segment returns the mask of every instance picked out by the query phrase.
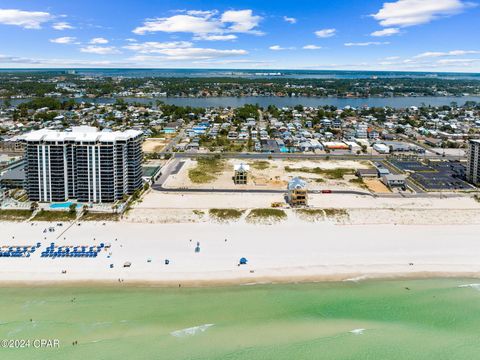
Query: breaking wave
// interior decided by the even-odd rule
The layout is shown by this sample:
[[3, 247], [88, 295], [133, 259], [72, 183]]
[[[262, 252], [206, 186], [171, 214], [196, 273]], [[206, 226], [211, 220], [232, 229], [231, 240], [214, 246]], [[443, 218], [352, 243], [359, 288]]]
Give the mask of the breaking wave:
[[357, 282], [368, 279], [368, 276], [366, 275], [363, 275], [355, 277], [346, 279], [342, 280], [345, 282]]
[[472, 288], [476, 290], [479, 290], [480, 292], [480, 283], [471, 283], [473, 284], [469, 284], [459, 285], [458, 288]]
[[204, 324], [202, 325], [174, 331], [170, 333], [173, 336], [177, 337], [192, 336], [197, 334], [201, 332], [205, 332], [210, 327], [214, 326], [214, 324]]
[[359, 329], [354, 329], [348, 332], [353, 334], [356, 335], [362, 335], [365, 331], [367, 329], [361, 328], [357, 328]]

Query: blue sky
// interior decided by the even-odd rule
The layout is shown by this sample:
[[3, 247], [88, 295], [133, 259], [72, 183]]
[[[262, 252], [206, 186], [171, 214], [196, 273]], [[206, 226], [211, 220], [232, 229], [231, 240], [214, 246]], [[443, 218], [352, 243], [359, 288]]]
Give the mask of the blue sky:
[[480, 7], [475, 1], [459, 0], [356, 0], [252, 1], [248, 0], [210, 1], [128, 0], [106, 1], [0, 0], [0, 68], [71, 67], [226, 68], [383, 70], [480, 72]]

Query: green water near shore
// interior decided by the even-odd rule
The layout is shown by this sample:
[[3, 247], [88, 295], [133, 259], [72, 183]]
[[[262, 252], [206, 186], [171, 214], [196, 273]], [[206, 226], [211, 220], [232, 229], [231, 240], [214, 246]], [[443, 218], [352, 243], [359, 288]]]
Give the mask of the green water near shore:
[[[224, 288], [85, 288], [57, 287], [33, 288], [0, 288], [0, 339], [60, 339], [60, 347], [56, 349], [38, 349], [34, 348], [12, 349], [0, 348], [0, 359], [242, 359], [388, 359], [392, 360], [403, 359], [476, 359], [480, 357], [480, 291], [474, 288], [457, 286], [477, 282], [469, 279], [447, 279], [443, 280], [408, 280], [278, 285], [241, 286]], [[350, 333], [355, 329], [365, 329], [362, 334]], [[204, 327], [182, 331], [202, 325]]]

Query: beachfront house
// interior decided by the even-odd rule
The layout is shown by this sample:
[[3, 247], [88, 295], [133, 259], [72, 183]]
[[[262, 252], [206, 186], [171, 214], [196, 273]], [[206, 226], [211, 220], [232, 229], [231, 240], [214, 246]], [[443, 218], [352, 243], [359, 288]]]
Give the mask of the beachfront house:
[[305, 181], [297, 177], [295, 177], [289, 181], [287, 189], [288, 190], [287, 195], [287, 200], [291, 207], [306, 206], [308, 201], [307, 184]]
[[248, 181], [248, 174], [250, 169], [249, 165], [246, 165], [242, 163], [234, 166], [234, 174], [233, 181], [234, 179], [234, 184], [239, 185], [246, 185]]

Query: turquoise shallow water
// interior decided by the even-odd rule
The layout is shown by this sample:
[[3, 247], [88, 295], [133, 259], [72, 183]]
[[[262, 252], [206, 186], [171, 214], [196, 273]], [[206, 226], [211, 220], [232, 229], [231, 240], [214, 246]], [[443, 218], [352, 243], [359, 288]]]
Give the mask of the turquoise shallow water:
[[224, 288], [175, 289], [149, 288], [0, 288], [0, 339], [59, 339], [61, 347], [52, 349], [28, 347], [20, 349], [0, 348], [0, 359], [237, 359], [410, 359], [476, 359], [480, 357], [480, 291], [474, 287], [457, 287], [476, 281], [465, 279], [370, 281], [358, 283], [333, 283], [243, 286]]

